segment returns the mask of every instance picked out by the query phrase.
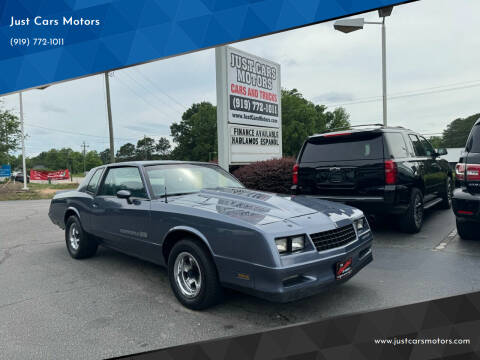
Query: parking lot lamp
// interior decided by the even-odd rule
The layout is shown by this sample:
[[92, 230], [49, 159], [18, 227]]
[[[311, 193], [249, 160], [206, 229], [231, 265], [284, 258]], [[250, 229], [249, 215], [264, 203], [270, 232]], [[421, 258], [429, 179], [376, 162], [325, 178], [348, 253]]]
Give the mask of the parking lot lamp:
[[337, 20], [334, 24], [335, 29], [344, 33], [348, 33], [359, 30], [363, 29], [365, 24], [373, 24], [382, 26], [382, 70], [383, 104], [383, 122], [384, 126], [387, 126], [387, 91], [386, 68], [386, 32], [385, 17], [390, 16], [393, 9], [393, 7], [387, 7], [379, 10], [379, 15], [383, 20], [379, 22], [373, 22], [365, 21], [364, 18], [344, 19]]
[[22, 92], [19, 92], [19, 104], [20, 110], [21, 132], [22, 152], [22, 156], [23, 178], [23, 190], [28, 190], [27, 184], [27, 180], [25, 152], [25, 143], [24, 126], [23, 105]]

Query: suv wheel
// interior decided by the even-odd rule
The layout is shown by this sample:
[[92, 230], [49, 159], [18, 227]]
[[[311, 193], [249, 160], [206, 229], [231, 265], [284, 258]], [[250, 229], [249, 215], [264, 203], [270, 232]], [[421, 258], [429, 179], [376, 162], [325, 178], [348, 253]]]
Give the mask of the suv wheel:
[[468, 240], [473, 240], [477, 238], [480, 239], [478, 235], [478, 230], [475, 229], [475, 227], [480, 225], [471, 222], [463, 221], [456, 219], [456, 224], [458, 233], [461, 239]]
[[175, 244], [170, 253], [168, 259], [168, 273], [171, 286], [174, 293], [178, 300], [186, 307], [195, 310], [201, 310], [214, 305], [221, 301], [223, 295], [223, 291], [218, 278], [217, 270], [207, 250], [195, 241], [190, 239], [184, 239]]
[[452, 205], [453, 190], [453, 186], [452, 179], [448, 175], [446, 182], [444, 192], [441, 197], [442, 199], [441, 208], [446, 209], [450, 209]]
[[81, 225], [80, 221], [77, 216], [70, 216], [67, 221], [65, 229], [65, 237], [67, 249], [71, 257], [76, 259], [80, 259], [87, 258], [92, 256], [97, 252], [98, 244], [93, 237], [88, 235], [83, 229]]
[[420, 231], [422, 227], [424, 218], [424, 208], [423, 195], [421, 191], [417, 188], [413, 188], [411, 192], [410, 201], [409, 206], [407, 211], [400, 220], [400, 224], [403, 231], [410, 233], [416, 233]]

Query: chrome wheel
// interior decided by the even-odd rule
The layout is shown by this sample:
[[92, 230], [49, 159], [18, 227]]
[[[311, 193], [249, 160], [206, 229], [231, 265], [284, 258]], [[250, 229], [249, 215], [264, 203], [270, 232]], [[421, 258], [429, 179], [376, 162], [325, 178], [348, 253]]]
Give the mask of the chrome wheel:
[[422, 198], [418, 193], [415, 198], [414, 205], [414, 219], [417, 226], [418, 227], [420, 227], [423, 221], [424, 211]]
[[202, 283], [202, 276], [199, 264], [192, 254], [188, 252], [181, 252], [177, 257], [175, 261], [174, 267], [175, 277], [175, 281], [178, 287], [181, 292], [185, 297], [192, 298], [196, 297], [199, 293], [201, 289]]
[[69, 235], [69, 239], [71, 248], [76, 251], [79, 249], [80, 235], [76, 223], [72, 223], [71, 227], [70, 225]]

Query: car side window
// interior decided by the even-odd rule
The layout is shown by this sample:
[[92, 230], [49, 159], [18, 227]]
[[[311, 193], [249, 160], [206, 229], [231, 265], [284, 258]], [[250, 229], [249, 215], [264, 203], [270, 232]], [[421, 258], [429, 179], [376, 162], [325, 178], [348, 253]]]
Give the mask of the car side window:
[[433, 147], [424, 137], [420, 137], [421, 141], [426, 152], [426, 156], [433, 156], [435, 153], [435, 151]]
[[405, 158], [409, 156], [408, 154], [407, 147], [405, 143], [404, 139], [401, 133], [385, 133], [386, 144], [388, 145], [388, 149], [387, 153], [388, 153], [390, 157], [396, 159]]
[[418, 137], [416, 135], [410, 134], [409, 137], [411, 140], [414, 147], [415, 155], [420, 157], [425, 156], [427, 156], [426, 151], [422, 143]]
[[97, 190], [101, 177], [103, 170], [104, 169], [98, 169], [91, 178], [86, 188], [86, 191], [90, 193], [95, 194]]
[[100, 191], [98, 195], [111, 196], [116, 196], [117, 192], [121, 190], [126, 190], [131, 191], [132, 197], [143, 198], [147, 198], [147, 196], [139, 170], [137, 167], [119, 167], [117, 168], [110, 168], [106, 176]]

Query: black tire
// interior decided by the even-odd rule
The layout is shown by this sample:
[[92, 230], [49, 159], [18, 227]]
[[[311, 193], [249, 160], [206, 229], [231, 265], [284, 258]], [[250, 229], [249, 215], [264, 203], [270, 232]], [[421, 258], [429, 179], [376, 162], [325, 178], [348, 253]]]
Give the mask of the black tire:
[[476, 240], [480, 239], [479, 231], [480, 225], [480, 224], [475, 223], [471, 222], [463, 221], [456, 219], [456, 221], [457, 231], [461, 239], [466, 240]]
[[77, 259], [82, 259], [86, 258], [91, 257], [97, 252], [98, 244], [95, 239], [84, 231], [81, 225], [80, 221], [77, 216], [70, 216], [66, 222], [65, 233], [65, 237], [67, 249], [71, 257]]
[[[223, 298], [223, 290], [220, 284], [216, 267], [207, 249], [201, 244], [192, 239], [185, 238], [181, 240], [174, 245], [168, 257], [168, 271], [171, 287], [177, 299], [186, 307], [195, 310], [201, 310], [212, 306], [220, 302]], [[184, 265], [190, 270], [186, 271], [184, 270], [177, 274], [177, 270]], [[192, 286], [185, 285], [189, 281], [193, 281]]]
[[410, 201], [409, 206], [407, 211], [400, 220], [400, 226], [403, 231], [409, 233], [418, 233], [421, 229], [423, 225], [424, 215], [424, 210], [423, 193], [417, 188], [413, 188], [410, 195]]
[[443, 193], [442, 194], [441, 199], [442, 197], [442, 201], [439, 206], [443, 209], [449, 209], [452, 207], [453, 187], [453, 182], [450, 176], [448, 176], [446, 181], [445, 184], [445, 188]]

